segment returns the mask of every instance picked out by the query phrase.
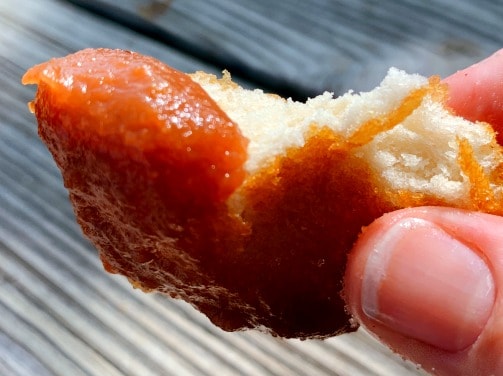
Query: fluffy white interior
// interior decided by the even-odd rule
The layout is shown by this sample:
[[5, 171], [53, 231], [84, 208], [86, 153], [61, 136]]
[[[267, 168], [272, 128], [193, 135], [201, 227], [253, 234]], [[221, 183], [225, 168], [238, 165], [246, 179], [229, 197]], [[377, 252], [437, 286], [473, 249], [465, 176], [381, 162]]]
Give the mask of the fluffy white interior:
[[384, 114], [395, 108], [410, 91], [427, 83], [426, 78], [416, 75], [408, 75], [396, 69], [392, 69], [379, 87], [369, 92], [357, 94], [349, 93], [334, 99], [332, 94], [327, 92], [304, 103], [287, 100], [275, 95], [266, 94], [260, 90], [246, 90], [232, 83], [226, 74], [222, 80], [218, 80], [213, 76], [198, 72], [191, 77], [202, 86], [227, 114], [230, 118], [238, 124], [243, 134], [250, 140], [249, 149], [249, 158], [245, 168], [251, 173], [257, 171], [273, 156], [281, 155], [288, 147], [299, 147], [304, 144], [306, 131], [313, 125], [320, 127], [327, 126], [346, 137], [355, 131], [364, 121]]
[[501, 157], [494, 147], [494, 135], [486, 125], [473, 123], [451, 114], [447, 111], [443, 105], [427, 97], [419, 108], [401, 124], [389, 131], [379, 134], [374, 140], [359, 151], [364, 158], [368, 160], [373, 168], [380, 173], [388, 188], [396, 190], [403, 189], [431, 194], [443, 198], [449, 202], [465, 199], [469, 194], [468, 178], [463, 174], [459, 166], [459, 140], [464, 138], [468, 140], [480, 165], [489, 172], [491, 168], [498, 164]]
[[[378, 87], [370, 92], [356, 94], [351, 92], [335, 99], [331, 93], [325, 93], [304, 103], [296, 102], [264, 93], [260, 90], [246, 90], [231, 82], [228, 73], [219, 81], [213, 76], [198, 72], [191, 77], [199, 83], [240, 128], [242, 132], [249, 140], [249, 158], [245, 166], [248, 172], [253, 174], [276, 156], [281, 155], [290, 147], [300, 147], [304, 144], [306, 132], [313, 126], [322, 127], [326, 126], [347, 138], [367, 120], [381, 116], [396, 108], [412, 90], [428, 84], [426, 77], [414, 75], [392, 68]], [[386, 132], [381, 133], [368, 144], [354, 151], [367, 160], [387, 188], [395, 190], [405, 189], [440, 196], [450, 203], [468, 196], [467, 178], [460, 170], [458, 160], [458, 138], [465, 138], [469, 140], [481, 165], [489, 170], [500, 156], [494, 149], [494, 134], [483, 124], [472, 123], [449, 113], [442, 104], [427, 96], [420, 106], [401, 124]]]

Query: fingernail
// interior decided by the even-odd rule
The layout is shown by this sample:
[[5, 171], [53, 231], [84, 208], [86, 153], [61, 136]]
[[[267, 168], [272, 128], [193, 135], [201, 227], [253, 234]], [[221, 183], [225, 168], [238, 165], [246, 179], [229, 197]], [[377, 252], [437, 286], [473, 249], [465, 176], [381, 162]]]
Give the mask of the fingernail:
[[387, 326], [392, 331], [448, 351], [459, 351], [473, 344], [482, 331], [494, 306], [495, 292], [494, 280], [487, 264], [477, 253], [433, 223], [421, 219], [409, 218], [400, 221], [393, 225], [384, 236], [374, 243], [365, 267], [362, 285], [362, 309], [367, 316]]

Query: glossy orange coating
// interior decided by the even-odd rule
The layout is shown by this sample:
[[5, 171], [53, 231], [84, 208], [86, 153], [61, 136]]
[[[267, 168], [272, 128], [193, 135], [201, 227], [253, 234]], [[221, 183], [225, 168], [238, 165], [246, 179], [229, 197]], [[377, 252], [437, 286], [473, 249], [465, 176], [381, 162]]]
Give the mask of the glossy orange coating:
[[44, 108], [51, 111], [41, 114], [53, 131], [71, 133], [82, 142], [89, 143], [90, 150], [105, 151], [119, 163], [130, 158], [144, 158], [149, 168], [151, 180], [163, 185], [167, 195], [180, 202], [190, 195], [202, 202], [223, 201], [242, 183], [245, 176], [243, 165], [247, 158], [246, 151], [247, 141], [240, 133], [239, 129], [202, 89], [186, 75], [152, 58], [123, 50], [87, 49], [64, 58], [55, 59], [30, 69], [23, 78], [24, 83], [38, 84], [45, 96], [35, 98], [35, 109]]
[[[224, 311], [229, 292], [213, 279], [219, 271], [221, 249], [229, 248], [225, 233], [239, 234], [243, 224], [228, 214], [226, 200], [243, 181], [246, 176], [244, 165], [248, 140], [242, 136], [238, 128], [204, 91], [185, 74], [173, 69], [153, 58], [127, 51], [103, 49], [87, 49], [62, 58], [57, 58], [31, 68], [23, 77], [23, 84], [38, 84], [37, 95], [30, 105], [38, 120], [40, 136], [52, 154], [61, 172], [78, 220], [84, 232], [98, 249], [104, 266], [109, 272], [123, 274], [137, 287], [147, 290], [158, 290], [189, 301], [191, 296], [197, 297], [197, 306], [203, 310]], [[230, 317], [224, 325], [229, 329], [245, 326], [241, 317], [234, 323]]]

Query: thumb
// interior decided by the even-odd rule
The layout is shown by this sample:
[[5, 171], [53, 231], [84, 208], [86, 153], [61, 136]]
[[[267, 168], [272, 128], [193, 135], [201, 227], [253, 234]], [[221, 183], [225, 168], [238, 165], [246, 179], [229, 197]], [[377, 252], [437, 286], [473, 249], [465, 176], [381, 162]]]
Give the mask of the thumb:
[[427, 371], [440, 375], [503, 375], [503, 227], [503, 218], [480, 213], [470, 213], [456, 209], [427, 207], [401, 210], [383, 216], [365, 230], [350, 255], [345, 278], [345, 297], [350, 311], [361, 324], [394, 350], [420, 365]]

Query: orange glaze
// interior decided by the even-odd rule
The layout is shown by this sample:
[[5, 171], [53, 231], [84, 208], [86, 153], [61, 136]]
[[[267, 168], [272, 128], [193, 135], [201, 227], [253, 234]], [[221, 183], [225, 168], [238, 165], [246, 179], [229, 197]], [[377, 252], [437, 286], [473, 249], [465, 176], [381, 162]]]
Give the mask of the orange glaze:
[[48, 147], [60, 169], [78, 221], [84, 233], [98, 249], [106, 271], [125, 275], [134, 286], [147, 290], [157, 290], [193, 303], [210, 316], [221, 316], [220, 325], [228, 330], [247, 326], [246, 305], [215, 281], [225, 268], [220, 257], [224, 250], [232, 249], [235, 243], [228, 234], [238, 238], [247, 230], [240, 219], [228, 214], [226, 200], [243, 181], [246, 174], [243, 166], [247, 156], [246, 149], [248, 140], [242, 136], [238, 128], [202, 89], [187, 76], [152, 58], [121, 50], [89, 49], [33, 67], [23, 77], [23, 84], [38, 84], [37, 94], [30, 106], [38, 120], [40, 137]]
[[387, 199], [365, 161], [353, 155], [352, 150], [329, 129], [316, 130], [301, 149], [295, 148], [289, 151], [286, 156], [277, 159], [275, 164], [264, 170], [245, 186], [246, 195], [250, 200], [251, 210], [244, 214], [245, 221], [252, 223], [253, 230], [247, 244], [248, 254], [242, 256], [242, 269], [248, 271], [237, 281], [243, 292], [246, 286], [254, 286], [254, 290], [248, 289], [249, 301], [259, 290], [261, 300], [267, 302], [273, 315], [266, 320], [266, 325], [282, 336], [309, 337], [323, 337], [345, 332], [351, 330], [344, 302], [341, 298], [343, 272], [345, 268], [347, 253], [351, 248], [362, 228], [384, 213], [396, 209]]
[[[117, 168], [124, 168], [120, 162], [133, 158], [144, 158], [148, 166], [152, 183], [161, 184], [169, 182], [166, 186], [169, 195], [181, 203], [188, 196], [202, 203], [225, 200], [242, 182], [245, 176], [243, 165], [247, 157], [246, 151], [247, 141], [236, 126], [199, 85], [194, 83], [187, 75], [169, 67], [155, 59], [131, 52], [119, 50], [99, 50], [87, 49], [64, 58], [55, 59], [30, 69], [23, 78], [23, 82], [40, 84], [42, 94], [47, 92], [50, 96], [36, 98], [34, 105], [39, 111], [50, 110], [41, 115], [53, 131], [78, 136], [80, 143], [89, 143], [91, 148], [106, 153], [115, 160]], [[45, 105], [37, 102], [50, 102]]]

